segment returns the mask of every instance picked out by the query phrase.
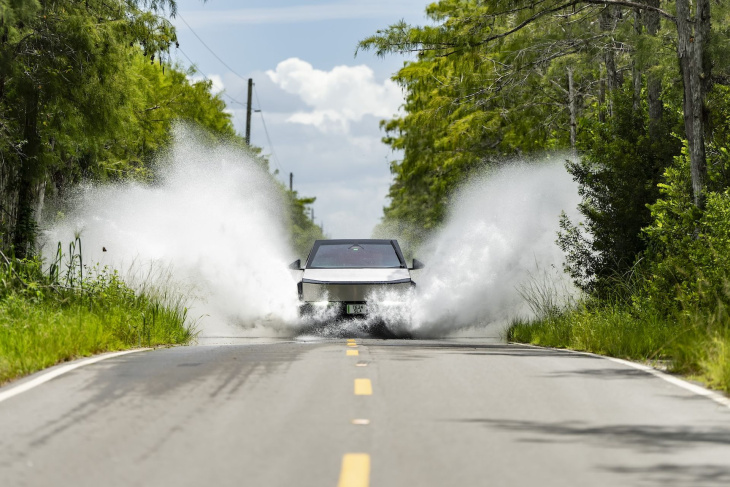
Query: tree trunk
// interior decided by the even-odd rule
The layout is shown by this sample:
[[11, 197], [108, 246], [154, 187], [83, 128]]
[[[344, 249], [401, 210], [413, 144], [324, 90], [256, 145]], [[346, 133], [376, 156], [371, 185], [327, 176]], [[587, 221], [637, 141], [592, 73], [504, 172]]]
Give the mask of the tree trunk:
[[41, 172], [39, 156], [41, 147], [41, 143], [37, 128], [38, 118], [38, 102], [39, 98], [37, 90], [31, 88], [32, 92], [26, 95], [25, 106], [24, 135], [25, 143], [22, 148], [21, 165], [18, 177], [18, 191], [17, 214], [14, 229], [13, 245], [16, 256], [20, 258], [25, 258], [31, 254], [35, 241], [37, 224], [35, 219], [38, 177]]
[[[662, 88], [661, 83], [661, 79], [649, 69], [647, 76], [647, 95], [649, 122], [649, 136], [654, 139], [658, 136], [659, 128], [663, 115], [663, 103], [660, 97]], [[647, 33], [651, 36], [656, 36], [660, 28], [660, 17], [658, 13], [654, 11], [647, 10], [644, 14]], [[658, 8], [660, 5], [660, 0], [645, 0], [645, 3], [649, 6]]]
[[618, 9], [614, 6], [607, 6], [600, 16], [600, 25], [602, 30], [609, 33], [609, 41], [603, 54], [604, 62], [606, 69], [606, 82], [608, 94], [607, 99], [607, 112], [610, 117], [613, 113], [613, 93], [621, 85], [621, 81], [616, 64], [613, 33], [615, 29], [618, 18]]
[[599, 78], [600, 76], [598, 97], [599, 105], [599, 120], [602, 124], [606, 121], [605, 113], [606, 113], [603, 109], [606, 103], [606, 86], [605, 79], [603, 76], [603, 70], [602, 66], [599, 66]]
[[706, 166], [705, 132], [708, 118], [708, 109], [706, 105], [706, 96], [710, 86], [711, 67], [708, 50], [710, 27], [710, 0], [696, 0], [696, 13], [693, 19], [690, 10], [690, 0], [677, 0], [678, 55], [684, 86], [684, 121], [690, 156], [693, 199], [695, 205], [700, 208], [704, 208], [704, 189], [707, 171]]
[[[643, 84], [642, 81], [642, 73], [635, 59], [632, 62], [632, 74], [633, 96], [633, 106], [634, 112], [638, 112], [641, 108], [641, 93]], [[634, 29], [636, 36], [641, 35], [642, 31], [642, 20], [640, 11], [637, 8], [634, 12]]]
[[568, 80], [568, 98], [570, 118], [570, 138], [571, 148], [574, 153], [576, 150], [577, 126], [577, 98], [574, 85], [574, 71], [571, 67], [567, 68]]

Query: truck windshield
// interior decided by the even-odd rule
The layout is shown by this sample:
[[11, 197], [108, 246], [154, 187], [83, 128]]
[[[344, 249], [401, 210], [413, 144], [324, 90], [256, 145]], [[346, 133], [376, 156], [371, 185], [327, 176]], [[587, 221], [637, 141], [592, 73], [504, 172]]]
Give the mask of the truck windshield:
[[354, 243], [320, 244], [308, 268], [398, 268], [402, 266], [393, 245], [389, 243], [376, 243], [360, 244]]

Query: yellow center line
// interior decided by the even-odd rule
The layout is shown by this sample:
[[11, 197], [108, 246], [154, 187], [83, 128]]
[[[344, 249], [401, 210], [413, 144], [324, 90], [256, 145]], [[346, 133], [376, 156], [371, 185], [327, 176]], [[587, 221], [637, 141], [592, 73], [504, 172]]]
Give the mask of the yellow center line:
[[347, 345], [350, 347], [357, 347], [358, 345], [356, 343], [352, 342], [348, 342]]
[[355, 379], [354, 384], [354, 395], [372, 395], [372, 385], [370, 379]]
[[359, 351], [357, 350], [346, 350], [346, 355], [349, 356], [357, 356], [359, 355]]
[[369, 487], [370, 465], [370, 455], [362, 453], [350, 453], [343, 456], [342, 464], [338, 487]]

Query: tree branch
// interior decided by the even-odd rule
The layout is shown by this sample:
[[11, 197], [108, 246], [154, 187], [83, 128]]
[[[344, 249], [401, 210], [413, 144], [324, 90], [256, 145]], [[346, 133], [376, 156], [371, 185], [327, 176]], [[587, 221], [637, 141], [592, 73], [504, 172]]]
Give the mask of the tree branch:
[[[570, 0], [570, 1], [540, 11], [513, 28], [502, 33], [489, 37], [481, 43], [484, 44], [509, 36], [521, 30], [544, 16], [581, 4], [605, 5], [607, 6], [611, 5], [628, 7], [654, 11], [669, 20], [676, 23], [676, 18], [664, 10], [641, 3], [628, 0]], [[493, 18], [500, 14], [492, 14]]]
[[652, 11], [669, 20], [676, 23], [677, 19], [668, 12], [660, 8], [641, 3], [628, 0], [580, 0], [575, 3], [583, 3], [599, 5], [610, 5], [621, 6], [638, 9]]

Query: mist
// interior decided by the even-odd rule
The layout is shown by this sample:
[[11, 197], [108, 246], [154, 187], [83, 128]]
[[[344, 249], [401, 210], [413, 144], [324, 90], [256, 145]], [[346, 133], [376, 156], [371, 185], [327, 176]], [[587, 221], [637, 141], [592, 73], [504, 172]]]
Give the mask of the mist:
[[564, 211], [574, 220], [579, 219], [576, 208], [580, 200], [576, 184], [565, 168], [566, 156], [557, 155], [538, 163], [515, 162], [477, 176], [458, 191], [451, 204], [445, 224], [418, 252], [417, 258], [426, 262], [426, 268], [413, 274], [418, 286], [412, 301], [412, 318], [408, 327], [412, 335], [426, 337], [444, 336], [462, 330], [479, 335], [489, 326], [493, 333], [502, 334], [511, 320], [519, 317], [528, 318], [534, 314], [520, 292], [532, 280], [550, 279], [558, 298], [568, 298], [575, 291], [562, 271], [564, 256], [556, 243], [560, 214]]
[[[425, 263], [425, 269], [410, 272], [417, 286], [404, 294], [381, 290], [368, 297], [368, 317], [339, 321], [327, 316], [321, 317], [318, 332], [321, 336], [361, 336], [432, 338], [473, 336], [501, 339], [513, 319], [534, 317], [534, 311], [523, 295], [532, 285], [548, 291], [556, 304], [569, 303], [578, 293], [563, 270], [564, 255], [556, 243], [560, 217], [563, 211], [574, 221], [580, 221], [577, 206], [580, 200], [576, 184], [565, 168], [566, 156], [557, 155], [538, 162], [514, 162], [476, 175], [454, 194], [444, 223], [424, 244], [406, 251]], [[414, 231], [413, 225], [391, 223], [377, 230], [377, 238], [397, 238], [399, 227]], [[401, 238], [400, 243], [408, 244], [407, 239]]]
[[[117, 269], [133, 287], [159, 286], [190, 299], [189, 316], [197, 321], [201, 337], [292, 336], [317, 330], [313, 323], [298, 320], [296, 282], [286, 265], [297, 256], [289, 244], [287, 209], [281, 190], [267, 171], [242, 150], [222, 144], [209, 145], [194, 131], [179, 125], [175, 130], [172, 148], [158, 160], [154, 184], [130, 182], [113, 185], [85, 185], [63, 204], [63, 216], [46, 228], [44, 253], [52, 255], [58, 242], [66, 245], [80, 235], [84, 260]], [[412, 272], [416, 290], [395, 300], [409, 303], [407, 310], [385, 306], [395, 298], [384, 293], [372, 297], [370, 318], [337, 322], [329, 316], [322, 316], [318, 336], [368, 335], [380, 319], [393, 334], [420, 337], [440, 337], [461, 334], [500, 334], [512, 318], [531, 316], [530, 308], [520, 294], [520, 288], [541, 275], [549, 274], [549, 280], [561, 281], [563, 256], [555, 243], [561, 211], [575, 219], [579, 198], [575, 184], [564, 167], [565, 157], [556, 156], [540, 163], [513, 163], [471, 178], [453, 197], [445, 223], [417, 251], [415, 256], [426, 263], [425, 269]], [[570, 285], [566, 282], [556, 285], [571, 294]]]
[[194, 130], [180, 126], [175, 129], [173, 146], [157, 163], [156, 182], [150, 185], [133, 182], [114, 185], [93, 185], [81, 187], [66, 204], [66, 216], [45, 232], [45, 251], [52, 254], [58, 241], [66, 245], [80, 235], [84, 260], [117, 269], [133, 285], [160, 285], [192, 297], [188, 316], [197, 320], [201, 336], [291, 334], [297, 318], [296, 283], [286, 267], [295, 254], [289, 245], [286, 210], [281, 192], [267, 172], [242, 150], [222, 144], [211, 146]]

